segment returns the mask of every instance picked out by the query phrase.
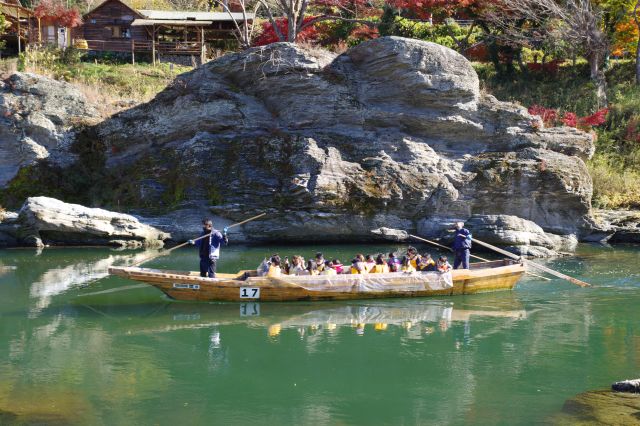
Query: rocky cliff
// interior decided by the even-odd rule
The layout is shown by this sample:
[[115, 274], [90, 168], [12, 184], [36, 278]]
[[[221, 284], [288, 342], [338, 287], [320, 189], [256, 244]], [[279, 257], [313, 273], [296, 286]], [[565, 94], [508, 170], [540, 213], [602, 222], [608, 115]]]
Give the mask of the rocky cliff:
[[4, 82], [0, 82], [0, 188], [6, 185], [18, 172], [21, 167], [34, 164], [39, 160], [47, 159], [53, 163], [63, 165], [72, 164], [76, 156], [70, 153], [70, 147], [75, 137], [75, 129], [80, 123], [93, 122], [99, 118], [98, 112], [74, 85], [27, 73], [16, 73]]
[[[371, 229], [384, 226], [408, 229], [430, 236], [441, 236], [451, 220], [471, 220], [482, 232], [505, 236], [502, 242], [515, 247], [536, 244], [549, 250], [571, 249], [577, 237], [591, 230], [591, 181], [584, 162], [594, 151], [591, 135], [568, 127], [545, 129], [540, 120], [518, 105], [502, 102], [480, 91], [478, 78], [470, 63], [458, 53], [434, 43], [391, 37], [366, 42], [338, 56], [322, 51], [309, 51], [285, 42], [224, 56], [182, 76], [150, 102], [118, 114], [94, 127], [91, 132], [105, 150], [105, 170], [138, 170], [127, 174], [129, 192], [135, 192], [139, 205], [186, 209], [208, 207], [227, 220], [240, 220], [255, 212], [269, 212], [268, 219], [245, 226], [245, 238], [263, 241], [320, 241], [369, 240]], [[175, 197], [168, 204], [167, 193]]]
[[444, 219], [459, 218], [465, 220], [474, 215], [508, 215], [533, 222], [548, 232], [566, 235], [579, 233], [590, 221], [591, 181], [584, 162], [594, 151], [591, 135], [569, 128], [544, 129], [540, 120], [514, 104], [504, 103], [480, 91], [477, 75], [468, 61], [454, 51], [433, 43], [392, 37], [366, 42], [337, 57], [323, 51], [309, 52], [294, 45], [281, 43], [228, 55], [184, 75], [151, 102], [125, 112], [103, 123], [98, 130], [112, 154], [107, 161], [111, 167], [154, 156], [159, 159], [166, 148], [176, 155], [172, 164], [159, 164], [158, 169], [175, 167], [189, 176], [189, 198], [205, 200], [214, 193], [214, 211], [237, 220], [250, 212], [270, 211], [268, 221], [248, 226], [248, 235], [259, 240], [329, 240], [370, 238], [370, 229], [381, 225], [417, 229], [428, 235], [440, 234]]

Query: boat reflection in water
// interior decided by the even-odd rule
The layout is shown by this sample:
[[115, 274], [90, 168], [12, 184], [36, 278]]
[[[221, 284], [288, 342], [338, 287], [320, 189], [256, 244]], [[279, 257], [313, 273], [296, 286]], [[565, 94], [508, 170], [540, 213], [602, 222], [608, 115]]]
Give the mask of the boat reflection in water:
[[341, 328], [354, 328], [357, 335], [362, 335], [368, 330], [382, 332], [396, 328], [406, 331], [408, 337], [420, 338], [436, 331], [446, 332], [453, 323], [459, 322], [468, 324], [472, 318], [490, 317], [503, 318], [509, 322], [526, 318], [527, 314], [516, 300], [503, 300], [499, 307], [491, 308], [459, 308], [450, 302], [404, 300], [380, 301], [347, 305], [343, 303], [301, 304], [249, 303], [212, 305], [169, 303], [162, 310], [156, 311], [153, 315], [131, 321], [127, 329], [129, 334], [168, 332], [185, 329], [210, 328], [216, 329], [212, 338], [218, 345], [223, 337], [220, 333], [219, 326], [244, 324], [250, 327], [266, 329], [267, 335], [273, 338], [286, 330], [297, 330], [301, 336], [322, 332], [335, 333]]

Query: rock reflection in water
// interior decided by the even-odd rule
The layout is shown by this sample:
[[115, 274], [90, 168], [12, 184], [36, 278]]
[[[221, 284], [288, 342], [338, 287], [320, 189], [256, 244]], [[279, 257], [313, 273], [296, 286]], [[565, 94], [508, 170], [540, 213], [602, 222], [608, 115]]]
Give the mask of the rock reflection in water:
[[123, 266], [127, 266], [132, 265], [152, 255], [154, 252], [142, 252], [126, 254], [110, 254], [103, 258], [95, 260], [85, 260], [76, 262], [66, 266], [48, 269], [38, 277], [37, 281], [32, 283], [30, 289], [30, 295], [35, 301], [31, 306], [30, 316], [36, 315], [41, 311], [50, 305], [52, 298], [73, 288], [77, 288], [108, 276], [108, 268], [114, 265]]

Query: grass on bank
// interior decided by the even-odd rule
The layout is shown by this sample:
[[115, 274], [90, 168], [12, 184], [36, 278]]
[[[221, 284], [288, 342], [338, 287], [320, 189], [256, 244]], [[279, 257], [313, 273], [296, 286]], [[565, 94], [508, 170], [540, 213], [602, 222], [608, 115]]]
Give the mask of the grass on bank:
[[149, 63], [139, 62], [134, 65], [117, 58], [107, 56], [92, 58], [87, 58], [82, 51], [73, 48], [62, 51], [51, 48], [34, 48], [25, 53], [20, 59], [20, 68], [25, 71], [49, 76], [55, 79], [71, 82], [79, 86], [89, 100], [105, 107], [104, 113], [108, 114], [118, 110], [120, 105], [125, 106], [148, 101], [172, 82], [176, 75], [191, 70], [191, 67], [165, 63], [159, 63], [155, 66]]
[[[635, 84], [634, 61], [613, 61], [606, 70], [609, 115], [605, 124], [595, 129], [596, 133], [596, 154], [587, 164], [593, 179], [594, 191], [593, 203], [595, 207], [615, 209], [630, 208], [640, 208], [640, 87]], [[583, 61], [575, 64], [567, 63], [560, 67], [556, 74], [537, 72], [516, 72], [506, 75], [497, 74], [491, 64], [473, 64], [480, 78], [482, 89], [501, 100], [516, 102], [524, 106], [540, 105], [549, 108], [574, 112], [582, 117], [591, 114], [601, 107], [597, 104], [594, 84], [589, 78], [588, 65]]]

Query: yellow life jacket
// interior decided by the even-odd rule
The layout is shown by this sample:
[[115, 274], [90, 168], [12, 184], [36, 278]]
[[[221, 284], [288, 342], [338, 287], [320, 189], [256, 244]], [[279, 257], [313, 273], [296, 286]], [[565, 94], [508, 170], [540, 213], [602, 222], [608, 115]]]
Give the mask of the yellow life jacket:
[[409, 265], [405, 266], [402, 266], [401, 270], [404, 272], [415, 272], [416, 270], [412, 265], [410, 261]]
[[329, 267], [328, 267], [323, 270], [325, 271], [322, 271], [321, 275], [337, 275], [337, 273], [333, 268]]
[[372, 268], [371, 272], [374, 273], [389, 273], [389, 269], [388, 265], [384, 264], [383, 265], [377, 264]]
[[367, 265], [361, 264], [363, 265], [363, 269], [361, 272], [359, 269], [352, 265], [350, 270], [351, 272], [351, 274], [367, 274], [368, 272], [366, 266]]
[[409, 260], [410, 265], [416, 270], [418, 267], [418, 265], [420, 258], [419, 256], [415, 256], [415, 257]]
[[270, 264], [269, 270], [267, 274], [268, 277], [277, 277], [281, 275], [281, 269], [279, 266], [271, 265]]

